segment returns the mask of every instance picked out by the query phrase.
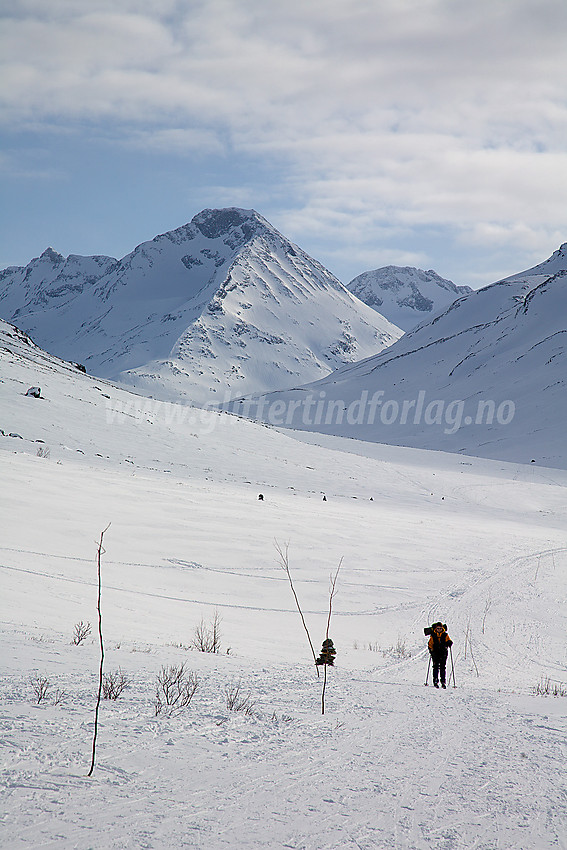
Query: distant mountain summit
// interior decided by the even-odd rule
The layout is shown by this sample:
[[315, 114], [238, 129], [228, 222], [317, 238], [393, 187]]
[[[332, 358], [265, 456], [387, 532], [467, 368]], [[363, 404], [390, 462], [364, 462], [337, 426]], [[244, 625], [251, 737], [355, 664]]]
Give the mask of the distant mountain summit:
[[383, 443], [455, 452], [561, 468], [567, 468], [565, 421], [567, 414], [567, 242], [543, 263], [457, 299], [444, 310], [407, 333], [386, 350], [358, 363], [344, 366], [326, 378], [297, 388], [235, 403], [229, 408], [243, 415], [277, 425]]
[[348, 283], [347, 288], [361, 300], [376, 310], [397, 326], [406, 331], [413, 329], [419, 323], [426, 320], [461, 296], [473, 292], [469, 286], [457, 286], [452, 281], [442, 278], [433, 270], [426, 271], [412, 267], [400, 267], [391, 265], [374, 270], [363, 272]]
[[261, 392], [321, 378], [342, 365], [376, 353], [400, 337], [401, 331], [350, 293], [329, 271], [284, 237], [256, 211], [232, 208], [201, 211], [190, 223], [143, 243], [121, 260], [102, 256], [65, 258], [50, 248], [26, 266], [0, 271], [0, 315], [31, 335], [39, 346], [60, 357], [84, 364], [90, 373], [127, 383], [154, 397], [203, 403], [252, 392]]

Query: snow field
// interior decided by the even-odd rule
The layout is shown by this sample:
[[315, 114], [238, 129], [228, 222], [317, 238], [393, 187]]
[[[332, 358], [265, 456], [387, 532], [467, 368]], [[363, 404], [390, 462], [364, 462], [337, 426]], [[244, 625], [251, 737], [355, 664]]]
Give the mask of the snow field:
[[[146, 400], [77, 373], [37, 351], [19, 351], [11, 340], [0, 383], [0, 427], [23, 438], [0, 437], [2, 539], [0, 543], [2, 658], [0, 733], [3, 797], [0, 843], [1, 847], [112, 848], [389, 848], [408, 850], [544, 850], [565, 847], [565, 699], [531, 695], [542, 676], [566, 682], [565, 634], [567, 477], [566, 472], [305, 434], [283, 433], [224, 415], [190, 424], [172, 408], [148, 410]], [[102, 564], [105, 670], [123, 669], [133, 683], [117, 702], [102, 702], [96, 768], [88, 780], [98, 665], [96, 634], [80, 647], [70, 644], [75, 622], [96, 622], [96, 543], [109, 521]], [[321, 684], [273, 540], [289, 545], [289, 566], [317, 651], [326, 632], [329, 576], [343, 557], [330, 631], [337, 648], [337, 667], [329, 671], [325, 717], [320, 714]], [[458, 687], [445, 692], [423, 687], [428, 664], [423, 627], [436, 618], [449, 623]], [[162, 665], [185, 662], [201, 683], [187, 711], [154, 717], [155, 678]], [[211, 656], [188, 648], [202, 616], [207, 623], [217, 610], [221, 618], [221, 654]], [[61, 703], [33, 705], [32, 675], [44, 675], [67, 696]], [[252, 716], [227, 711], [225, 689], [239, 682], [254, 703]], [[108, 419], [108, 404], [130, 411], [121, 421]], [[23, 396], [29, 385], [41, 385], [43, 400]]]
[[169, 718], [152, 716], [150, 666], [187, 657], [178, 651], [153, 649], [150, 656], [135, 652], [135, 663], [146, 662], [146, 670], [133, 675], [133, 686], [118, 703], [103, 703], [97, 766], [93, 780], [86, 779], [87, 740], [92, 731], [92, 692], [96, 683], [72, 675], [66, 684], [79, 695], [61, 706], [32, 706], [21, 692], [8, 697], [2, 727], [6, 795], [3, 846], [16, 847], [291, 847], [302, 848], [383, 847], [408, 848], [536, 848], [564, 846], [564, 793], [562, 789], [561, 718], [555, 714], [559, 701], [461, 689], [444, 693], [400, 682], [374, 683], [332, 670], [325, 718], [317, 713], [315, 680], [301, 664], [238, 670], [256, 700], [254, 717], [230, 714], [223, 703], [222, 688], [236, 676], [227, 659], [195, 658], [202, 684], [189, 710]]
[[[561, 700], [527, 695], [543, 673], [565, 679], [559, 619], [550, 603], [565, 601], [565, 549], [560, 546], [555, 513], [534, 509], [529, 523], [512, 522], [509, 504], [500, 523], [466, 490], [460, 503], [408, 497], [411, 510], [384, 498], [371, 502], [337, 497], [325, 503], [317, 496], [273, 489], [261, 503], [253, 486], [182, 480], [123, 469], [89, 469], [86, 464], [15, 454], [2, 457], [8, 492], [22, 495], [3, 505], [6, 527], [2, 550], [4, 644], [7, 648], [2, 727], [7, 824], [3, 847], [254, 847], [536, 848], [561, 846], [564, 815]], [[72, 627], [80, 618], [94, 622], [96, 536], [110, 518], [103, 559], [103, 608], [107, 671], [122, 668], [134, 683], [116, 703], [102, 702], [95, 778], [87, 780], [97, 669], [97, 645], [71, 646]], [[325, 633], [328, 575], [344, 552], [331, 629], [339, 655], [336, 669], [329, 671], [325, 717], [320, 716], [320, 688], [287, 581], [272, 545], [275, 536], [290, 543], [290, 566], [317, 650]], [[422, 627], [439, 615], [448, 620], [454, 641], [458, 688], [442, 692], [422, 688], [427, 665]], [[161, 665], [185, 661], [202, 682], [188, 710], [170, 718], [152, 716], [155, 677]], [[222, 618], [223, 655], [211, 656], [185, 649], [201, 616], [208, 620], [216, 608]], [[62, 705], [33, 706], [29, 675], [34, 672], [46, 675], [69, 696]], [[232, 714], [226, 708], [223, 689], [239, 681], [255, 703], [253, 718]], [[536, 505], [556, 499], [555, 487], [531, 484]], [[463, 647], [468, 624], [479, 678]], [[409, 658], [386, 651], [401, 639]], [[530, 552], [498, 561], [494, 552]], [[486, 598], [493, 600], [481, 633]], [[333, 463], [349, 462], [337, 452]]]

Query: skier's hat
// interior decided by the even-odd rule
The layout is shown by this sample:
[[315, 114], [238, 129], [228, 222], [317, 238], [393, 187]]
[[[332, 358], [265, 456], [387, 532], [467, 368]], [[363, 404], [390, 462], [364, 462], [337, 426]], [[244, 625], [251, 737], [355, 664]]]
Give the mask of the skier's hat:
[[437, 623], [433, 623], [430, 627], [426, 627], [424, 628], [424, 632], [425, 636], [432, 635], [436, 628], [440, 627], [446, 631], [447, 631], [447, 625], [440, 622], [435, 622]]

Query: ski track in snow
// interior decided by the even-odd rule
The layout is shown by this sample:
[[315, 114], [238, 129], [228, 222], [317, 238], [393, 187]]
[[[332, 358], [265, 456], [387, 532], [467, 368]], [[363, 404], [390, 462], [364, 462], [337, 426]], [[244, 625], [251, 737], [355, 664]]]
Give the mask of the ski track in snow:
[[[565, 848], [565, 714], [558, 699], [527, 697], [504, 688], [500, 692], [466, 674], [464, 683], [445, 692], [422, 688], [419, 678], [427, 653], [384, 663], [357, 674], [340, 667], [330, 672], [326, 716], [318, 714], [320, 683], [307, 666], [277, 664], [259, 670], [253, 662], [151, 646], [136, 655], [144, 660], [134, 676], [132, 691], [116, 703], [104, 702], [95, 779], [87, 779], [88, 741], [92, 731], [93, 672], [67, 672], [62, 656], [82, 651], [55, 633], [34, 635], [26, 630], [23, 641], [28, 669], [39, 669], [45, 652], [63, 669], [56, 682], [71, 696], [59, 706], [30, 706], [28, 682], [21, 670], [3, 677], [0, 731], [5, 832], [0, 831], [2, 847], [113, 848], [164, 847], [326, 848], [484, 848]], [[488, 585], [501, 594], [514, 574], [528, 599], [547, 570], [566, 567], [566, 547], [551, 547], [514, 558], [469, 583], [467, 617]], [[173, 654], [177, 659], [198, 663], [202, 686], [189, 710], [166, 718], [152, 716], [152, 674]], [[229, 713], [223, 703], [223, 688], [240, 678], [257, 703], [252, 718]], [[499, 676], [517, 647], [508, 636], [495, 676]], [[22, 652], [21, 630], [6, 629], [5, 644]], [[109, 651], [112, 659], [128, 667], [128, 646]], [[95, 669], [96, 646], [87, 647], [90, 671]], [[456, 633], [461, 629], [457, 603], [451, 618]], [[484, 658], [485, 647], [480, 640], [474, 651]], [[509, 617], [501, 634], [509, 633]], [[150, 653], [153, 670], [144, 661]]]
[[[87, 780], [84, 754], [91, 713], [83, 703], [69, 708], [18, 706], [13, 718], [2, 720], [3, 774], [6, 789], [5, 816], [10, 817], [9, 846], [64, 847], [286, 847], [315, 849], [348, 847], [443, 848], [526, 848], [561, 847], [565, 798], [561, 783], [564, 762], [559, 740], [566, 727], [562, 716], [542, 723], [543, 717], [513, 710], [513, 696], [456, 689], [445, 693], [400, 683], [374, 685], [334, 670], [327, 715], [316, 716], [317, 681], [299, 669], [280, 668], [248, 673], [247, 684], [260, 698], [256, 717], [230, 716], [218, 697], [218, 674], [211, 673], [206, 692], [185, 715], [154, 719], [136, 694], [134, 704], [105, 704], [96, 780]], [[12, 741], [24, 737], [26, 746], [17, 750]], [[289, 708], [292, 720], [282, 719], [284, 709]], [[405, 709], [400, 723], [400, 701]]]

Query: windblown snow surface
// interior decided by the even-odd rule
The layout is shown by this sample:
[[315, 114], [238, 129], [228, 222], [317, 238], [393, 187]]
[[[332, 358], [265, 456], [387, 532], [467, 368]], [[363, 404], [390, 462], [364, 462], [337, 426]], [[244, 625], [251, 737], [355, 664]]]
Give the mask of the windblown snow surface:
[[[566, 471], [273, 429], [225, 414], [151, 401], [81, 373], [37, 348], [21, 333], [1, 322], [0, 451], [3, 537], [0, 542], [2, 658], [0, 718], [2, 765], [2, 848], [297, 848], [409, 848], [542, 850], [567, 847], [565, 807], [565, 698], [533, 694], [538, 683], [567, 687], [565, 636], [567, 480]], [[101, 532], [108, 524], [101, 561], [105, 671], [123, 670], [131, 685], [117, 701], [101, 701], [94, 775], [88, 779], [98, 678], [96, 551]], [[288, 581], [273, 541], [288, 549], [290, 572], [317, 652], [325, 635], [329, 610], [329, 578], [341, 561], [329, 632], [338, 650], [336, 666], [328, 670], [324, 716], [321, 712], [321, 685]], [[423, 628], [438, 618], [449, 624], [456, 677], [445, 692], [424, 686], [428, 661]], [[183, 664], [199, 678], [191, 706], [170, 716], [155, 713], [155, 682], [161, 666]], [[191, 648], [196, 626], [216, 613], [220, 616], [221, 652], [209, 655]], [[239, 684], [250, 711], [229, 711], [225, 693]], [[49, 697], [37, 705], [31, 680], [39, 675], [50, 681]], [[90, 621], [93, 634], [79, 646], [71, 644], [75, 623]], [[41, 387], [41, 399], [24, 395], [30, 386]]]

